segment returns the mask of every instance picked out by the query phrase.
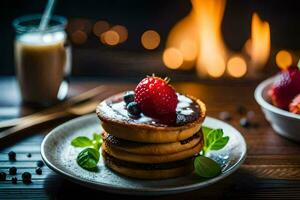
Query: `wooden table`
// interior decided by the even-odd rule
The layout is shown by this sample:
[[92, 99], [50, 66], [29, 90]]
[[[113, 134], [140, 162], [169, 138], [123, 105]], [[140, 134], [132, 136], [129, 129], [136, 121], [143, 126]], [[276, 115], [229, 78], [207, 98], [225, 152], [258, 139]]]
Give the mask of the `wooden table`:
[[[224, 180], [207, 188], [191, 192], [173, 195], [156, 197], [149, 197], [123, 196], [92, 190], [78, 185], [64, 179], [59, 176], [45, 166], [43, 168], [43, 175], [35, 175], [36, 161], [41, 160], [40, 151], [40, 144], [43, 138], [49, 129], [34, 130], [31, 135], [4, 148], [0, 149], [0, 171], [8, 172], [8, 167], [15, 166], [19, 169], [17, 174], [18, 180], [17, 184], [12, 184], [10, 180], [12, 176], [8, 175], [7, 181], [0, 182], [0, 199], [46, 199], [50, 198], [61, 199], [68, 199], [72, 197], [107, 199], [196, 199], [204, 198], [213, 199], [230, 199], [234, 198], [245, 199], [300, 199], [300, 145], [279, 136], [275, 133], [265, 119], [260, 109], [253, 98], [253, 93], [256, 83], [223, 85], [217, 84], [204, 84], [188, 82], [173, 83], [178, 91], [190, 94], [202, 99], [207, 105], [209, 116], [218, 117], [221, 111], [227, 111], [231, 113], [233, 118], [229, 123], [241, 131], [245, 138], [248, 146], [248, 154], [246, 160], [240, 169], [235, 173]], [[27, 111], [26, 107], [18, 107], [19, 99], [15, 88], [15, 84], [12, 79], [0, 78], [0, 89], [3, 94], [0, 95], [0, 112], [5, 106], [8, 112], [14, 113], [14, 108], [20, 108]], [[73, 95], [93, 87], [100, 84], [104, 85], [111, 88], [112, 93], [123, 90], [133, 88], [135, 84], [89, 81], [84, 81], [76, 80], [72, 82], [70, 93]], [[237, 105], [242, 105], [246, 107], [248, 111], [254, 111], [255, 114], [254, 121], [258, 122], [259, 127], [253, 128], [244, 128], [239, 125], [239, 119], [245, 115], [237, 113]], [[33, 174], [32, 184], [23, 184], [21, 180], [21, 172], [28, 171]], [[8, 161], [7, 153], [12, 150], [17, 153], [17, 161], [13, 162]], [[32, 157], [28, 158], [26, 153], [31, 153]]]

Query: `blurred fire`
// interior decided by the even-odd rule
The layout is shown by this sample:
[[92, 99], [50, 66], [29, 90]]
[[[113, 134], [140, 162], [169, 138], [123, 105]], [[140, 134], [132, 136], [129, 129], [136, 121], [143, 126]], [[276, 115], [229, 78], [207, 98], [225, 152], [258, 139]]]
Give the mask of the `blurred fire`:
[[260, 69], [264, 67], [267, 62], [270, 55], [271, 40], [270, 37], [270, 27], [268, 23], [269, 22], [262, 21], [256, 13], [254, 13], [252, 17], [251, 34], [250, 45], [250, 49], [251, 63], [253, 67]]
[[[166, 48], [163, 54], [163, 61], [166, 66], [171, 69], [178, 69], [187, 70], [196, 67], [199, 76], [206, 76], [208, 75], [216, 78], [222, 76], [226, 72], [233, 77], [237, 78], [245, 75], [247, 71], [258, 70], [262, 69], [265, 65], [269, 58], [270, 52], [270, 28], [268, 23], [260, 20], [257, 14], [254, 13], [252, 20], [252, 27], [251, 38], [245, 45], [245, 49], [248, 55], [241, 54], [240, 52], [237, 58], [226, 46], [223, 40], [221, 30], [221, 26], [226, 4], [226, 0], [191, 0], [193, 7], [189, 14], [175, 25], [170, 32], [167, 39]], [[177, 63], [170, 60], [179, 55], [183, 58], [181, 63], [178, 67], [178, 64], [181, 59], [177, 59]], [[251, 67], [252, 69], [247, 69], [247, 67]]]

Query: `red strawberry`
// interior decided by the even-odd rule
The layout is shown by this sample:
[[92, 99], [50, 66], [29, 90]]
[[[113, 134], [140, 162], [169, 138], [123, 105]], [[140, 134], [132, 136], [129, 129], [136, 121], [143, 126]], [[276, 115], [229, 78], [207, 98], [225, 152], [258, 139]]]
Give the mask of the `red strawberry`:
[[135, 94], [134, 101], [137, 102], [138, 106], [142, 111], [146, 115], [163, 120], [164, 121], [169, 121], [170, 117], [175, 119], [176, 115], [176, 109], [178, 101], [176, 93], [174, 88], [168, 84], [168, 81], [154, 76], [144, 78], [140, 83], [139, 83], [135, 89]]
[[300, 72], [298, 68], [296, 67], [291, 67], [289, 68], [281, 71], [278, 78], [277, 78], [273, 84], [272, 88], [268, 91], [268, 93], [271, 98], [274, 105], [280, 108], [284, 109], [288, 109], [290, 103], [295, 96], [300, 93]]
[[289, 111], [296, 114], [300, 114], [300, 94], [298, 94], [293, 100], [290, 104], [289, 107]]

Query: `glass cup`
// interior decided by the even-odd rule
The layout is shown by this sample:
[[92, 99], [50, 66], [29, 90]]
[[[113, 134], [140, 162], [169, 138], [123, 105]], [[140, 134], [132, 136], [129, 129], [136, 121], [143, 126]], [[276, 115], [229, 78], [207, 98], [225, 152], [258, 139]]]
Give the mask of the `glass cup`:
[[18, 81], [23, 102], [41, 106], [48, 106], [64, 99], [67, 95], [69, 82], [67, 81], [71, 71], [71, 49], [70, 45], [67, 45], [67, 35], [65, 31], [67, 21], [64, 17], [58, 16], [53, 16], [49, 22], [49, 24], [45, 30], [41, 31], [38, 29], [41, 18], [40, 14], [20, 17], [14, 20], [13, 23], [16, 33], [14, 47], [15, 62]]

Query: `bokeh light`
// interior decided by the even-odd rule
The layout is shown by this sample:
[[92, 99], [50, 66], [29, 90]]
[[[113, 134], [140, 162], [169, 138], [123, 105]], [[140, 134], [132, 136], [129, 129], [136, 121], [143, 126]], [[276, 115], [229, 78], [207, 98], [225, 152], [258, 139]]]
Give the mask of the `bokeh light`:
[[119, 43], [122, 43], [126, 41], [128, 37], [128, 31], [126, 27], [121, 25], [117, 25], [113, 26], [110, 30], [112, 30], [118, 33], [118, 34], [120, 38]]
[[120, 36], [119, 35], [116, 31], [110, 30], [105, 32], [104, 32], [101, 37], [104, 37], [102, 38], [104, 42], [104, 44], [106, 44], [112, 46], [116, 45], [118, 44], [120, 40]]
[[101, 34], [99, 38], [101, 42], [101, 43], [106, 45], [105, 38], [104, 40], [105, 33], [105, 32]]
[[81, 30], [77, 30], [71, 33], [71, 39], [74, 44], [79, 44], [77, 45], [84, 44], [86, 42], [87, 38], [87, 34]]
[[166, 49], [163, 54], [163, 61], [166, 66], [167, 67], [171, 69], [178, 69], [183, 63], [183, 56], [181, 52], [177, 49], [172, 47], [167, 49]]
[[286, 69], [291, 65], [292, 65], [293, 60], [292, 57], [291, 53], [285, 50], [283, 50], [279, 51], [276, 55], [276, 60], [275, 58], [277, 66], [282, 69]]
[[78, 30], [85, 32], [87, 34], [89, 34], [91, 32], [92, 26], [91, 21], [87, 19], [77, 18], [74, 19], [72, 19], [68, 25], [68, 31], [69, 29], [70, 33], [72, 33]]
[[101, 21], [97, 21], [94, 25], [93, 28], [93, 32], [96, 36], [100, 37], [102, 33], [103, 33], [109, 30], [110, 26], [108, 22], [103, 20], [99, 20]]
[[145, 49], [152, 50], [158, 47], [160, 43], [160, 36], [156, 31], [152, 30], [147, 30], [149, 31], [146, 31], [142, 34], [141, 41], [142, 44]]
[[211, 65], [206, 66], [207, 72], [210, 76], [216, 78], [221, 77], [224, 73], [226, 68], [224, 59], [222, 58], [224, 57], [219, 56], [215, 56], [214, 59], [214, 63], [209, 64]]
[[227, 63], [227, 70], [230, 75], [236, 78], [237, 78], [241, 77], [245, 75], [247, 71], [247, 66], [246, 62], [242, 57], [238, 56], [234, 56], [230, 58]]

